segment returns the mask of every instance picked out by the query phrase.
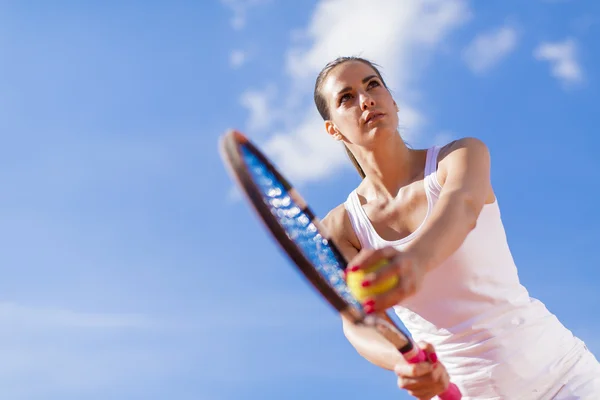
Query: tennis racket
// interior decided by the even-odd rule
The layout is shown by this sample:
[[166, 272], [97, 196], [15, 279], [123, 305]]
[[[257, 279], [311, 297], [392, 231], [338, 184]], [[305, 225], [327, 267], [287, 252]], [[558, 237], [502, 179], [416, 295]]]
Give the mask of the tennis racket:
[[[354, 298], [347, 286], [344, 277], [347, 262], [335, 245], [328, 237], [324, 228], [313, 212], [301, 196], [273, 165], [265, 155], [246, 137], [240, 132], [233, 130], [224, 135], [220, 143], [220, 150], [224, 163], [238, 185], [276, 241], [302, 274], [337, 312], [356, 324], [367, 326], [375, 330], [393, 345], [410, 364], [427, 361], [427, 354], [416, 345], [408, 335], [389, 319], [365, 313], [360, 302]], [[446, 391], [438, 397], [443, 400], [458, 400], [462, 397], [460, 391], [455, 384], [450, 383]]]

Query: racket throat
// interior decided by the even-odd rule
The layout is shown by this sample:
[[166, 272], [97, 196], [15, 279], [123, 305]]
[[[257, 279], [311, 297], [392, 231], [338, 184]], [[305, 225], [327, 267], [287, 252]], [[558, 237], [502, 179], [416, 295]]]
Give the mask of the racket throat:
[[404, 355], [412, 352], [415, 348], [413, 341], [410, 338], [400, 334], [399, 330], [388, 321], [381, 317], [369, 315], [364, 318], [364, 323], [375, 328], [377, 332], [383, 336], [387, 340], [394, 345], [394, 347], [400, 351]]

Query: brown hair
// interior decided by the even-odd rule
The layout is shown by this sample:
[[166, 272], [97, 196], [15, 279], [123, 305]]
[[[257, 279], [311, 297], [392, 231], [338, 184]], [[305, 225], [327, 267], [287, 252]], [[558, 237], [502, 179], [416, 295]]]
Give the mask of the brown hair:
[[[337, 66], [349, 61], [357, 61], [365, 63], [373, 69], [385, 87], [389, 90], [376, 65], [372, 62], [363, 58], [355, 56], [345, 56], [343, 57], [339, 57], [327, 64], [320, 72], [316, 80], [314, 91], [314, 102], [323, 120], [326, 120], [330, 118], [330, 114], [327, 105], [327, 101], [321, 93], [322, 86], [329, 73]], [[364, 179], [366, 176], [362, 168], [348, 147], [344, 145], [346, 153], [350, 159], [360, 176]]]

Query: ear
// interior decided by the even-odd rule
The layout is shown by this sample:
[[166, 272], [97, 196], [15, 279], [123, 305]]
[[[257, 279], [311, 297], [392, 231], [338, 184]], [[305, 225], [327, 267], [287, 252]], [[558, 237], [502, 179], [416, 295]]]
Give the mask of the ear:
[[332, 122], [328, 120], [329, 121], [325, 121], [325, 128], [328, 134], [334, 138], [335, 140], [339, 141], [343, 140], [343, 136], [341, 133], [337, 128]]

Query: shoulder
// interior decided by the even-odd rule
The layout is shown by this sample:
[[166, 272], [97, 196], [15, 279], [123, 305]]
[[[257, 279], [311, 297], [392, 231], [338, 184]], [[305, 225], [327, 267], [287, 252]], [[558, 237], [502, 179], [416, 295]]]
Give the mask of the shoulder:
[[441, 147], [437, 158], [438, 166], [438, 178], [442, 184], [447, 176], [449, 170], [455, 168], [474, 167], [481, 169], [489, 170], [490, 166], [490, 152], [488, 147], [485, 142], [475, 137], [465, 137], [452, 141]]
[[342, 252], [348, 257], [347, 251], [353, 249], [360, 250], [360, 244], [355, 234], [344, 204], [341, 204], [329, 211], [321, 221], [327, 232], [327, 233], [331, 239], [346, 250]]
[[327, 230], [329, 234], [335, 238], [343, 237], [346, 230], [346, 220], [348, 220], [346, 210], [344, 204], [340, 204], [328, 212], [325, 216], [321, 221]]
[[473, 137], [465, 137], [452, 141], [441, 147], [438, 158], [438, 162], [449, 157], [451, 158], [458, 152], [463, 150], [472, 153], [474, 152], [489, 156], [489, 150], [487, 145], [480, 139]]

